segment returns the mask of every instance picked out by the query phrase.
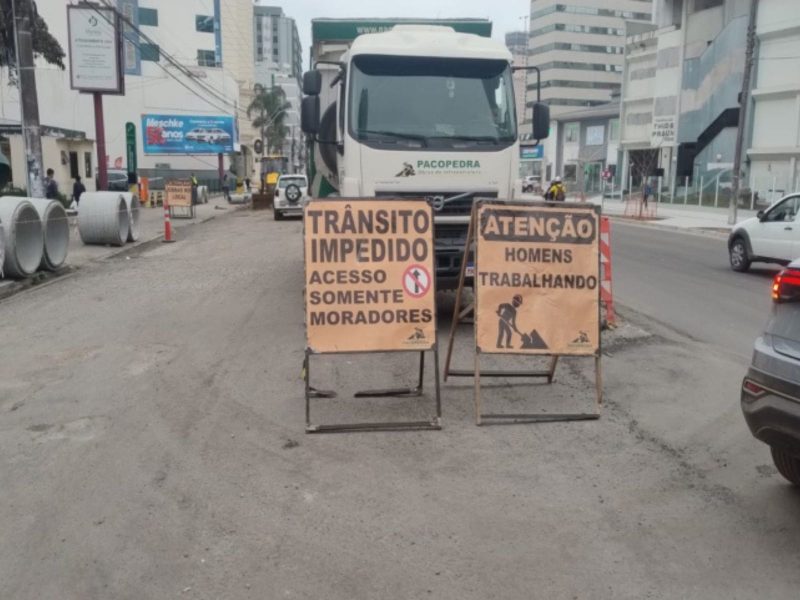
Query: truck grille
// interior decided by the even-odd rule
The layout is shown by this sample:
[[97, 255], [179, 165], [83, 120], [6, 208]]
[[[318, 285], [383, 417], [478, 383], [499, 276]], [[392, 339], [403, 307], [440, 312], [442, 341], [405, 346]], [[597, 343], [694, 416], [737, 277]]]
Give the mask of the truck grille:
[[[435, 215], [448, 216], [456, 216], [469, 215], [475, 198], [497, 198], [499, 194], [495, 191], [489, 191], [461, 192], [457, 191], [439, 192], [411, 192], [407, 191], [397, 192], [377, 192], [375, 197], [382, 198], [425, 198], [434, 208]], [[447, 199], [456, 196], [460, 198], [448, 202]]]

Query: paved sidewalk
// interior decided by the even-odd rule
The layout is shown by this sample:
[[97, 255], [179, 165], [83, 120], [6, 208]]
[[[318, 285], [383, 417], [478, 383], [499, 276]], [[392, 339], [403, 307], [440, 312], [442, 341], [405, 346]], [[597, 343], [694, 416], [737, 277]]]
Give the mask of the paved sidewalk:
[[[105, 259], [116, 254], [155, 240], [162, 239], [164, 234], [164, 214], [162, 206], [148, 208], [144, 207], [140, 208], [139, 241], [122, 246], [96, 245], [87, 245], [82, 242], [78, 231], [77, 216], [70, 216], [70, 242], [68, 255], [64, 267], [56, 273], [38, 272], [33, 278], [24, 280], [0, 279], [0, 300], [30, 286], [56, 276], [62, 275], [84, 267], [92, 262]], [[181, 238], [181, 229], [210, 220], [220, 215], [226, 214], [247, 205], [226, 203], [221, 194], [210, 197], [208, 203], [196, 206], [195, 219], [171, 218], [173, 237], [178, 242]]]
[[[731, 227], [728, 223], [728, 208], [702, 207], [663, 203], [657, 205], [656, 219], [631, 220], [637, 222], [671, 228], [700, 231], [714, 231], [722, 233], [730, 231]], [[596, 196], [587, 199], [587, 201], [603, 206], [603, 213], [613, 217], [623, 217], [625, 204], [617, 198], [612, 199]], [[740, 209], [737, 213], [737, 223], [749, 218], [757, 216], [755, 211]]]

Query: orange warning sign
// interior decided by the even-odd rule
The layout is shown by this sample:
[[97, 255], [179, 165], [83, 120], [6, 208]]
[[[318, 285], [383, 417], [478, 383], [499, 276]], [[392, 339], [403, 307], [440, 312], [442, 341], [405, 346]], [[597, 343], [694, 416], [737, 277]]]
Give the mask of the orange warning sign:
[[191, 182], [187, 180], [174, 180], [166, 183], [165, 187], [167, 204], [171, 207], [192, 207], [192, 189]]
[[433, 212], [425, 200], [357, 199], [315, 199], [308, 204], [304, 212], [307, 347], [315, 353], [368, 351], [425, 350], [433, 348], [436, 341], [433, 227]]
[[482, 353], [576, 355], [591, 355], [597, 353], [600, 338], [599, 315], [599, 245], [598, 240], [599, 214], [595, 207], [557, 207], [493, 204], [482, 204], [478, 210], [477, 259], [475, 282], [476, 304], [476, 344]]

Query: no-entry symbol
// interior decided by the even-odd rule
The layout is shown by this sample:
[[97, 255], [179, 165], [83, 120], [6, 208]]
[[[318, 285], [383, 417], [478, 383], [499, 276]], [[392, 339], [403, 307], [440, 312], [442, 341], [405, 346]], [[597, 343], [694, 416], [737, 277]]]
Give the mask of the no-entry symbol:
[[432, 278], [427, 268], [419, 264], [411, 264], [405, 271], [403, 277], [403, 286], [406, 293], [410, 296], [415, 298], [419, 298], [427, 294], [431, 287]]

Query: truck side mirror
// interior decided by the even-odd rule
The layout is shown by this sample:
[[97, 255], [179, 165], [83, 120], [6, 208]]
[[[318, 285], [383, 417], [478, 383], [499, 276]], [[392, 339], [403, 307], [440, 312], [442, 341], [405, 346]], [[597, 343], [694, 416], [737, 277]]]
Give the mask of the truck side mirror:
[[532, 121], [533, 131], [533, 138], [536, 140], [541, 140], [549, 137], [550, 117], [549, 105], [541, 102], [533, 102], [533, 109]]
[[308, 95], [302, 99], [301, 108], [301, 129], [305, 134], [314, 135], [318, 133], [320, 126], [320, 99], [318, 95]]
[[314, 69], [310, 71], [305, 72], [303, 76], [303, 83], [302, 87], [303, 94], [308, 95], [315, 96], [320, 94], [322, 83], [322, 77], [319, 70]]

